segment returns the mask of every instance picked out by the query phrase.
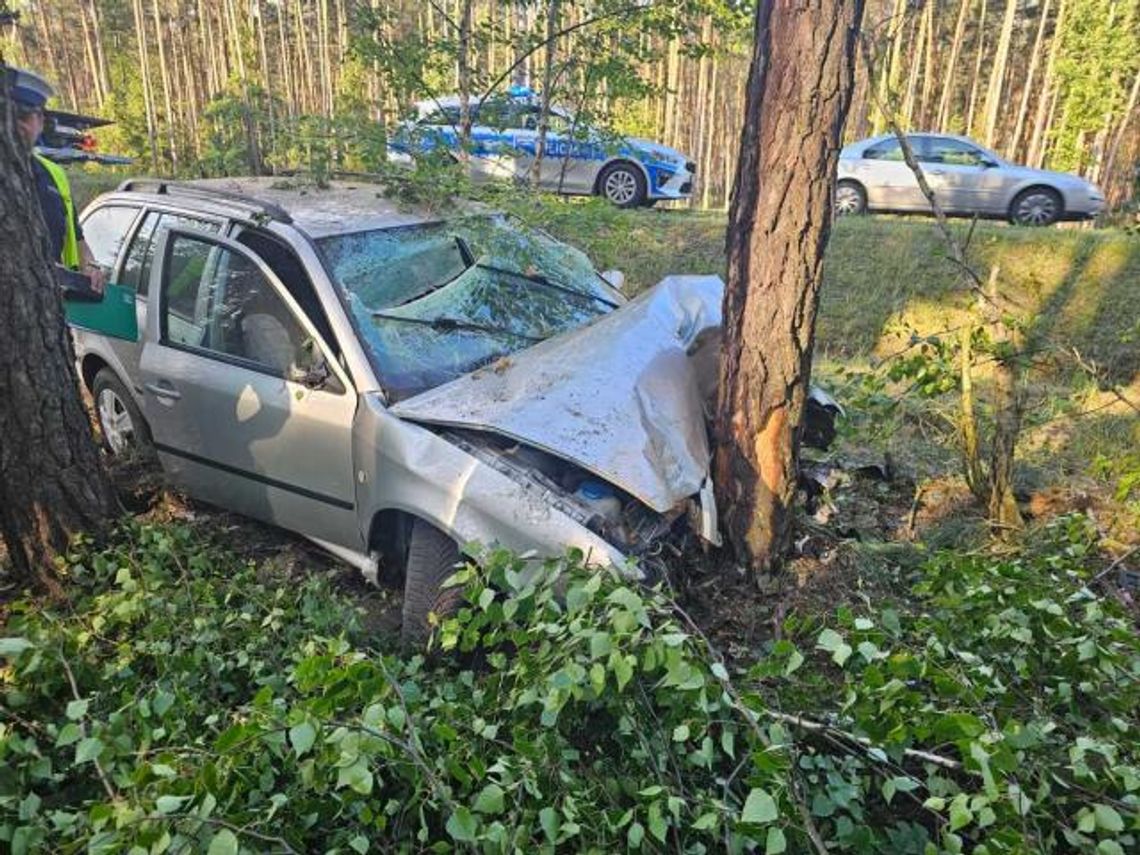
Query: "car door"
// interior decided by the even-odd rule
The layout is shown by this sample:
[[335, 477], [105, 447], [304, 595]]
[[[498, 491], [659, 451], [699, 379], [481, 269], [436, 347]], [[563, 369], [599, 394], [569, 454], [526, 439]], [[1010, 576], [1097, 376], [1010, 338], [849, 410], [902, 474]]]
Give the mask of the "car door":
[[913, 172], [905, 162], [900, 144], [894, 137], [875, 142], [863, 150], [862, 157], [852, 163], [852, 173], [866, 188], [868, 207], [878, 210], [911, 211], [928, 210], [928, 204], [919, 187]]
[[134, 292], [134, 299], [138, 333], [137, 341], [127, 341], [120, 339], [110, 339], [111, 346], [127, 374], [126, 381], [141, 394], [142, 384], [139, 366], [146, 327], [147, 311], [147, 284], [157, 238], [164, 229], [175, 227], [198, 229], [210, 233], [219, 233], [224, 225], [224, 221], [149, 208], [143, 215], [132, 234], [118, 272], [118, 283]]
[[981, 149], [965, 141], [948, 137], [928, 136], [922, 138], [918, 150], [918, 156], [928, 181], [938, 201], [946, 212], [959, 214], [992, 213], [1001, 209], [1001, 176], [995, 162]]
[[141, 361], [144, 408], [156, 448], [169, 475], [195, 497], [334, 544], [362, 551], [363, 539], [355, 512], [355, 488], [351, 452], [351, 430], [356, 407], [355, 394], [311, 323], [263, 261], [237, 242], [177, 227], [165, 231], [159, 239], [149, 285], [152, 301]]

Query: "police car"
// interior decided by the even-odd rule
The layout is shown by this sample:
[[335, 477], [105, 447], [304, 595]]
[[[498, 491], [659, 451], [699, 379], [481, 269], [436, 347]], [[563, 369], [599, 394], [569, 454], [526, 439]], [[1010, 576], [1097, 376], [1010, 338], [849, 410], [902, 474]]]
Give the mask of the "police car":
[[[620, 207], [648, 206], [664, 200], [683, 200], [691, 196], [696, 165], [684, 155], [671, 148], [643, 139], [611, 136], [576, 121], [574, 115], [561, 107], [550, 107], [544, 155], [540, 168], [539, 184], [543, 189], [567, 195], [600, 195]], [[470, 102], [471, 121], [470, 168], [474, 178], [529, 181], [538, 143], [541, 101], [532, 90], [514, 86], [508, 93]], [[395, 162], [409, 162], [413, 155], [442, 149], [456, 155], [459, 149], [460, 97], [448, 96], [418, 102], [389, 142], [389, 158]]]

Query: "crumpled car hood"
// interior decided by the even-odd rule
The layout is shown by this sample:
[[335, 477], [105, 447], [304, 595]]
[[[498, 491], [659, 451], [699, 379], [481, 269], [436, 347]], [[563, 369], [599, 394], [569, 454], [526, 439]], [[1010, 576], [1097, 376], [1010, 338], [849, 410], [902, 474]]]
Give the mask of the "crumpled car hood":
[[670, 276], [636, 299], [591, 324], [549, 340], [393, 406], [393, 414], [418, 422], [494, 432], [543, 450], [574, 463], [621, 488], [660, 513], [699, 492], [709, 473], [710, 455], [703, 405], [715, 384], [724, 282], [717, 276]]

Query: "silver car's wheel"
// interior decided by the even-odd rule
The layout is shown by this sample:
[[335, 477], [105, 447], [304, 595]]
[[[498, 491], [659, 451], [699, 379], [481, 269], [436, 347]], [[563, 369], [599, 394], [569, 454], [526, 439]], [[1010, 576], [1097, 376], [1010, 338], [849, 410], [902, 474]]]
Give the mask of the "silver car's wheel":
[[866, 211], [866, 201], [865, 194], [861, 187], [853, 182], [845, 181], [839, 183], [835, 191], [834, 210], [837, 216], [859, 215]]
[[602, 195], [612, 203], [623, 208], [635, 207], [643, 203], [646, 195], [646, 186], [644, 177], [635, 167], [624, 164], [616, 164], [607, 168], [601, 177], [599, 182]]
[[1048, 188], [1031, 188], [1017, 195], [1011, 206], [1011, 220], [1016, 224], [1026, 226], [1046, 226], [1055, 223], [1062, 213], [1062, 200], [1057, 192]]
[[145, 422], [126, 389], [109, 369], [102, 369], [97, 374], [91, 387], [98, 421], [106, 448], [114, 455], [121, 455], [132, 449], [142, 450], [149, 446], [149, 436]]

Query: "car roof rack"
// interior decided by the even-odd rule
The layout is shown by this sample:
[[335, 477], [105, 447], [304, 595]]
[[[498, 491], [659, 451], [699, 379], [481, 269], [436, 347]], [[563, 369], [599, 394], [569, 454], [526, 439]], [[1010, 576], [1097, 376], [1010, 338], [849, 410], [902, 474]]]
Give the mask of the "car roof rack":
[[149, 192], [159, 195], [182, 196], [207, 200], [221, 201], [243, 209], [257, 217], [264, 217], [288, 224], [294, 222], [289, 213], [279, 205], [239, 193], [190, 185], [184, 183], [154, 179], [126, 179], [118, 185], [117, 192]]

